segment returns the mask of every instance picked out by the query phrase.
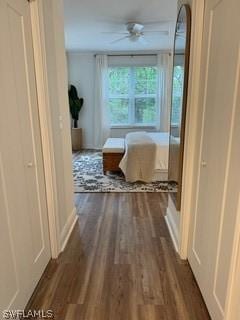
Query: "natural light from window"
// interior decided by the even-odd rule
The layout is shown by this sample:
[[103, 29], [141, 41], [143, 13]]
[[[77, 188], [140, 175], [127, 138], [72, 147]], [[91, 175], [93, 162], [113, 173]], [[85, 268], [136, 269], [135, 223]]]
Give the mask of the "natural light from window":
[[182, 114], [181, 115], [182, 107], [182, 99], [183, 93], [182, 95], [183, 90], [184, 80], [184, 67], [179, 65], [175, 66], [174, 67], [173, 78], [173, 82], [172, 101], [172, 116], [171, 114], [172, 121], [171, 119], [172, 124], [177, 126], [180, 127]]
[[110, 114], [111, 124], [113, 126], [155, 126], [158, 112], [157, 107], [158, 75], [157, 68], [153, 66], [151, 67], [136, 67], [133, 66], [129, 67], [113, 67], [109, 68], [108, 87], [108, 97]]

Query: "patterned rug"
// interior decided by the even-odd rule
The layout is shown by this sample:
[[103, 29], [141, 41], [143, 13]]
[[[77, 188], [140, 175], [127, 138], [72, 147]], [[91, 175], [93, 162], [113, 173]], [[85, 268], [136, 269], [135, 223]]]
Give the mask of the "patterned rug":
[[174, 183], [162, 182], [158, 181], [150, 183], [141, 183], [143, 182], [130, 183], [126, 182], [123, 175], [120, 173], [108, 173], [108, 175], [103, 175], [102, 164], [102, 155], [100, 151], [85, 150], [74, 154], [73, 157], [73, 169], [74, 185], [75, 193], [103, 192], [176, 192], [176, 186]]

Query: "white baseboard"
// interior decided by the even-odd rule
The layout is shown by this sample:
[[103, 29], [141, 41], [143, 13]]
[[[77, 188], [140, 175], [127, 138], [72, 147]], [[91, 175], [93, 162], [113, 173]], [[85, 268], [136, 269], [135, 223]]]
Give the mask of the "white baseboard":
[[78, 215], [76, 213], [76, 208], [74, 207], [71, 214], [70, 215], [61, 233], [60, 239], [61, 243], [60, 242], [61, 248], [61, 252], [64, 251], [65, 248], [71, 235], [73, 229], [78, 219]]
[[165, 217], [165, 220], [171, 237], [174, 247], [177, 252], [179, 252], [179, 229], [178, 216], [180, 213], [176, 211], [177, 212], [173, 212], [168, 206], [167, 211], [167, 213]]
[[96, 150], [97, 151], [102, 150], [102, 147], [96, 148], [95, 146], [87, 145], [89, 146], [84, 145], [82, 149], [85, 150]]

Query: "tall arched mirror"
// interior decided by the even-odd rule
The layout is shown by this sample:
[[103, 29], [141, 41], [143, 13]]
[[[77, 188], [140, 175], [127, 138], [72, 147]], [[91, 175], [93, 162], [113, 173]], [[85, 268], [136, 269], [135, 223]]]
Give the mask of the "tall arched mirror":
[[170, 194], [177, 210], [180, 210], [181, 206], [182, 177], [184, 148], [185, 126], [187, 99], [189, 66], [190, 44], [191, 14], [189, 5], [183, 5], [180, 9], [178, 15], [175, 32], [173, 60], [172, 97], [170, 127], [169, 165], [169, 181], [175, 182], [177, 185], [177, 193], [172, 193]]

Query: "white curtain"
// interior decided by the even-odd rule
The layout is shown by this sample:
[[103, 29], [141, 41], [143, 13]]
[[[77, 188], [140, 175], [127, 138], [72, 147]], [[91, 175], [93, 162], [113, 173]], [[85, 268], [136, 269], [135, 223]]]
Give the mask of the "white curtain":
[[95, 64], [95, 84], [94, 121], [94, 144], [96, 149], [101, 149], [106, 140], [110, 135], [110, 124], [108, 108], [108, 102], [107, 98], [108, 96], [107, 92], [108, 88], [108, 59], [107, 55], [97, 55]]
[[158, 116], [157, 129], [162, 132], [169, 132], [170, 122], [171, 99], [172, 74], [172, 59], [170, 54], [168, 53], [160, 53], [162, 54], [158, 54], [157, 61], [158, 61], [159, 81], [158, 92], [159, 112]]

